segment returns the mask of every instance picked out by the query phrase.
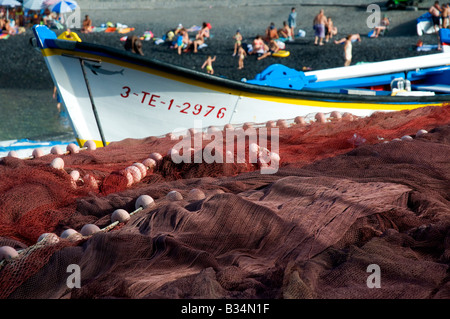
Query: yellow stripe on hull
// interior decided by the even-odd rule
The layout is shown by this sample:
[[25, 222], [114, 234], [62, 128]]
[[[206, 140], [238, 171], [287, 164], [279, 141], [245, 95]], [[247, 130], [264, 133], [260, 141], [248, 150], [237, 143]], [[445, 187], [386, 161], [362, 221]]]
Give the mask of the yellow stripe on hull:
[[[251, 93], [234, 89], [228, 88], [191, 79], [186, 79], [185, 77], [165, 72], [139, 66], [135, 64], [118, 60], [113, 58], [103, 57], [93, 54], [82, 52], [76, 52], [76, 56], [93, 59], [100, 59], [105, 62], [166, 78], [176, 81], [223, 93], [259, 100], [276, 103], [295, 105], [308, 105], [314, 107], [328, 108], [332, 107], [337, 110], [342, 109], [355, 109], [381, 111], [392, 111], [409, 110], [432, 105], [442, 106], [443, 103], [424, 104], [408, 103], [403, 104], [393, 103], [372, 103], [352, 102], [330, 101], [322, 101], [307, 99], [284, 97], [278, 97], [255, 93]], [[73, 54], [72, 51], [57, 49], [47, 49], [41, 49], [43, 55], [47, 57], [55, 55], [69, 54]]]

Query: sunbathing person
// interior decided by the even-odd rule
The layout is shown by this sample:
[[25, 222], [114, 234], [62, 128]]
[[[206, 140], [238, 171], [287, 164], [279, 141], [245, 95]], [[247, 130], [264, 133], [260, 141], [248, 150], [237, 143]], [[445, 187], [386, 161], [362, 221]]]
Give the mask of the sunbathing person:
[[268, 51], [268, 47], [267, 46], [260, 35], [258, 35], [254, 38], [252, 46], [252, 50], [249, 50], [248, 54], [263, 54]]
[[377, 38], [380, 34], [382, 31], [386, 30], [390, 23], [389, 19], [385, 16], [384, 16], [382, 20], [381, 20], [379, 25], [378, 26], [374, 28], [374, 32], [373, 33], [370, 37], [374, 37]]
[[86, 15], [84, 20], [83, 21], [81, 32], [84, 33], [88, 33], [92, 32], [92, 20], [88, 17], [90, 16]]
[[278, 39], [279, 37], [277, 28], [276, 28], [274, 23], [272, 22], [266, 30], [265, 37], [265, 41], [269, 42], [270, 40], [274, 39]]
[[283, 24], [283, 28], [279, 30], [279, 37], [281, 41], [293, 41], [293, 36], [291, 32], [291, 29], [286, 21], [284, 21]]
[[194, 51], [192, 52], [197, 53], [198, 51], [198, 47], [203, 44], [204, 44], [206, 39], [210, 37], [210, 32], [211, 26], [209, 23], [203, 22], [202, 28], [201, 29], [196, 36], [196, 38], [193, 42], [194, 47]]
[[269, 43], [269, 47], [268, 51], [263, 54], [259, 57], [256, 59], [259, 60], [263, 59], [273, 54], [274, 53], [278, 52], [280, 49], [279, 45], [278, 45], [276, 40], [272, 39]]

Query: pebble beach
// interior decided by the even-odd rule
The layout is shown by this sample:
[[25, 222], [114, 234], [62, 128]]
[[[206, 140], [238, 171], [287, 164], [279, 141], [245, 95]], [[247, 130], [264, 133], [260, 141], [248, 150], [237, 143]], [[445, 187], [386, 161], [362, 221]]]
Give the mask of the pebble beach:
[[[416, 19], [426, 11], [426, 1], [422, 2], [418, 10], [388, 10], [380, 3], [381, 15], [386, 14], [391, 22], [388, 32], [383, 36], [374, 39], [367, 36], [371, 29], [366, 25], [370, 14], [364, 1], [353, 1], [349, 4], [330, 5], [322, 0], [311, 4], [297, 4], [278, 2], [271, 4], [262, 4], [255, 1], [241, 5], [212, 2], [187, 2], [181, 1], [168, 1], [168, 7], [117, 9], [98, 9], [92, 4], [85, 9], [80, 1], [82, 19], [87, 13], [96, 27], [108, 22], [119, 23], [132, 27], [135, 31], [125, 34], [100, 32], [87, 34], [78, 33], [82, 40], [119, 48], [124, 48], [120, 37], [134, 35], [141, 36], [146, 31], [151, 31], [155, 38], [160, 38], [168, 31], [181, 24], [185, 27], [200, 26], [204, 21], [212, 24], [211, 37], [207, 42], [207, 47], [202, 49], [196, 54], [190, 52], [179, 55], [165, 45], [156, 45], [153, 40], [143, 42], [143, 52], [146, 57], [162, 60], [177, 65], [199, 70], [208, 56], [218, 56], [214, 65], [215, 75], [237, 80], [252, 79], [271, 64], [279, 63], [298, 70], [304, 67], [319, 69], [343, 66], [343, 46], [334, 44], [333, 40], [355, 33], [360, 34], [362, 40], [353, 46], [353, 64], [364, 62], [378, 61], [434, 53], [439, 51], [421, 52], [415, 51], [415, 45], [420, 38], [426, 44], [437, 44], [436, 34], [428, 34], [418, 37], [416, 30]], [[29, 45], [29, 40], [33, 35], [30, 29], [26, 33], [12, 37], [0, 43], [0, 49], [3, 63], [0, 72], [0, 88], [52, 89], [52, 81], [41, 54]], [[239, 28], [244, 38], [243, 43], [250, 43], [257, 34], [263, 35], [270, 23], [274, 21], [276, 28], [281, 28], [283, 21], [287, 20], [292, 5], [297, 9], [297, 30], [305, 30], [305, 37], [296, 37], [294, 42], [287, 42], [285, 50], [290, 51], [290, 56], [285, 58], [271, 57], [258, 61], [255, 55], [245, 58], [244, 69], [238, 70], [238, 59], [232, 56], [234, 42], [232, 37]], [[323, 8], [326, 16], [332, 17], [339, 34], [323, 46], [314, 46], [313, 17]], [[190, 36], [195, 37], [196, 32], [191, 32]], [[63, 30], [54, 30], [58, 35]]]

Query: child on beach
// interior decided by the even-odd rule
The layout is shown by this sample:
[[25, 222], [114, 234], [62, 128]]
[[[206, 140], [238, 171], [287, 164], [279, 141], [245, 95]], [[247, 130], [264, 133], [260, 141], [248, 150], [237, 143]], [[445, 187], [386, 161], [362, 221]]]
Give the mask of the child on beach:
[[238, 29], [233, 37], [235, 41], [234, 46], [234, 51], [233, 56], [236, 56], [236, 54], [238, 50], [241, 46], [243, 37], [242, 36], [239, 29]]
[[243, 47], [241, 46], [239, 46], [238, 52], [239, 60], [239, 64], [238, 69], [243, 69], [244, 67], [244, 60], [247, 55], [247, 54]]
[[332, 40], [333, 36], [337, 35], [338, 32], [337, 27], [335, 27], [331, 17], [328, 17], [327, 19], [327, 23], [325, 29], [326, 36], [325, 37], [325, 42], [328, 42], [331, 38]]
[[214, 70], [212, 66], [212, 63], [216, 60], [216, 56], [213, 57], [215, 58], [211, 58], [211, 56], [208, 56], [208, 57], [203, 64], [201, 68], [204, 69], [206, 66], [206, 70], [208, 74], [214, 74]]

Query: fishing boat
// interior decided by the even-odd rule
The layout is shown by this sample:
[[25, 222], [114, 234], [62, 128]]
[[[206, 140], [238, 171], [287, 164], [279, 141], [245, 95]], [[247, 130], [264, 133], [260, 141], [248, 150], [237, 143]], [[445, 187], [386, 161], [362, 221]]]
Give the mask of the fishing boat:
[[321, 112], [325, 114], [335, 111], [351, 113], [358, 116], [367, 116], [376, 111], [394, 111], [443, 104], [450, 100], [450, 54], [444, 53], [330, 69], [305, 72], [293, 70], [279, 65], [270, 67], [255, 78], [246, 82], [227, 79], [140, 56], [126, 51], [90, 43], [57, 39], [56, 34], [45, 26], [35, 26], [33, 30], [35, 35], [37, 48], [41, 51], [59, 94], [67, 110], [78, 143], [82, 146], [88, 140], [93, 140], [99, 146], [129, 138], [143, 138], [151, 136], [161, 136], [179, 129], [196, 127], [207, 128], [211, 126], [222, 127], [227, 124], [241, 125], [247, 122], [262, 123], [272, 120], [293, 118]]

